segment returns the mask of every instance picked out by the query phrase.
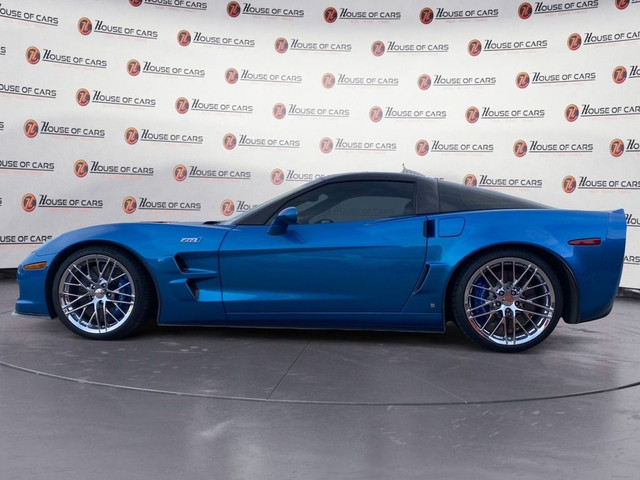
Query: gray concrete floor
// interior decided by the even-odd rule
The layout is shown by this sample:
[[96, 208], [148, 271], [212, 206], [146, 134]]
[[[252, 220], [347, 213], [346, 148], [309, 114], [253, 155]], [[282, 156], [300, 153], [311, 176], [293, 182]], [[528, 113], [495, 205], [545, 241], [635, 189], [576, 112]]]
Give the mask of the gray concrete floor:
[[537, 479], [544, 478], [573, 479], [640, 478], [640, 329], [637, 300], [618, 299], [610, 317], [580, 326], [561, 325], [541, 346], [519, 355], [502, 355], [480, 350], [452, 327], [445, 335], [161, 328], [118, 342], [91, 342], [74, 335], [55, 320], [11, 315], [18, 288], [13, 280], [0, 280], [0, 479], [260, 479]]

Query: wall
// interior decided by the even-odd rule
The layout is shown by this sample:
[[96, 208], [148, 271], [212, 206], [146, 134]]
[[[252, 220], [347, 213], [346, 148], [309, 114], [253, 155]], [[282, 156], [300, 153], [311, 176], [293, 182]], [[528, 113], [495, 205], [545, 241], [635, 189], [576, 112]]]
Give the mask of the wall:
[[310, 2], [271, 0], [247, 3], [180, 0], [46, 1], [8, 1], [0, 3], [0, 267], [13, 267], [39, 243], [66, 230], [96, 223], [160, 220], [194, 221], [226, 218], [322, 174], [360, 170], [400, 171], [405, 168], [456, 182], [464, 181], [560, 207], [592, 209], [624, 208], [628, 214], [628, 245], [622, 285], [640, 287], [640, 1], [516, 2], [492, 0], [457, 2], [366, 1]]

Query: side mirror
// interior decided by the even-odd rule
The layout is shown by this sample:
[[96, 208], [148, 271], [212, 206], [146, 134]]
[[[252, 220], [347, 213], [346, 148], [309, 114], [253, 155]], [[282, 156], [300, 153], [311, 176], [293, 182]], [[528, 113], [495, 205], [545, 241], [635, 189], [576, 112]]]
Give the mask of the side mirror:
[[267, 232], [268, 234], [273, 235], [279, 235], [283, 234], [287, 231], [288, 225], [295, 224], [297, 223], [297, 211], [296, 207], [288, 207], [279, 212], [273, 221]]

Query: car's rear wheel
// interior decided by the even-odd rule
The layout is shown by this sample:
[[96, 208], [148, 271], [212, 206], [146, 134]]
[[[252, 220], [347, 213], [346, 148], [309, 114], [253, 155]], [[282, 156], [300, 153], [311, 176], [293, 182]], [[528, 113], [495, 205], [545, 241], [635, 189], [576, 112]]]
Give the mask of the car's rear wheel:
[[519, 249], [508, 249], [485, 253], [468, 264], [458, 276], [453, 287], [451, 308], [456, 322], [465, 335], [475, 342], [494, 351], [513, 352], [525, 350], [542, 342], [556, 327], [562, 312], [562, 294], [559, 280], [552, 267], [538, 255]]
[[145, 270], [134, 257], [118, 249], [105, 246], [97, 246], [79, 249], [66, 258], [56, 271], [52, 288], [53, 301], [56, 312], [61, 322], [72, 331], [84, 337], [94, 339], [117, 339], [133, 333], [144, 325], [152, 313], [153, 299], [152, 285]]

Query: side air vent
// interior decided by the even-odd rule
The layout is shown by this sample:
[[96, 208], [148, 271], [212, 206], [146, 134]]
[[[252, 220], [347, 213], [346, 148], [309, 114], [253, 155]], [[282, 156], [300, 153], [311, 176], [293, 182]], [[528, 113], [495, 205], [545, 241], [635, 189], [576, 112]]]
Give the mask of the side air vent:
[[190, 279], [186, 282], [187, 286], [196, 300], [198, 300], [199, 296], [199, 289], [197, 284], [195, 280]]
[[174, 258], [175, 261], [177, 266], [180, 270], [180, 271], [185, 272], [189, 269], [186, 263], [183, 258], [179, 255], [175, 255]]

